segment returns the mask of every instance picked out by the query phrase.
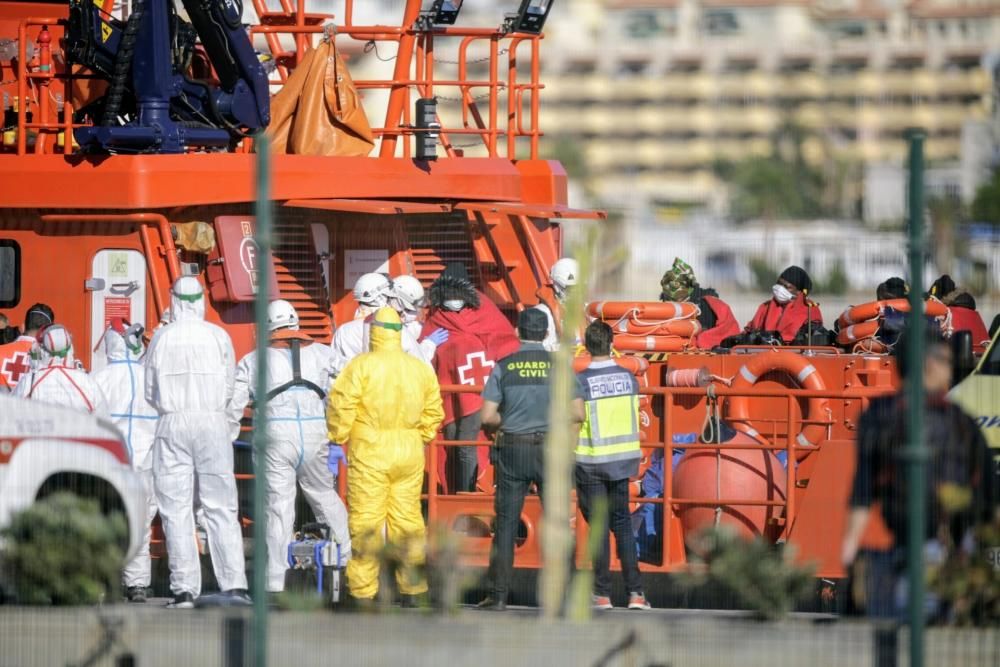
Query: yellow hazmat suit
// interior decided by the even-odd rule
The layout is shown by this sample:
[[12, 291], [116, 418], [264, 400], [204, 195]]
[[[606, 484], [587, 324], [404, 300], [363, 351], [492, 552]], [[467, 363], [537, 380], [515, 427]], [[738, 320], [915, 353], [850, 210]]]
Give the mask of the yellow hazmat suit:
[[434, 439], [443, 419], [442, 398], [435, 374], [430, 366], [402, 350], [400, 317], [392, 308], [381, 308], [375, 315], [371, 330], [370, 351], [354, 358], [336, 379], [330, 392], [327, 419], [330, 442], [347, 443], [349, 528], [354, 554], [347, 566], [347, 576], [351, 595], [360, 599], [371, 599], [377, 594], [379, 569], [378, 553], [383, 543], [383, 526], [390, 543], [402, 549], [403, 567], [397, 571], [397, 581], [401, 594], [416, 595], [427, 591], [426, 579], [417, 571], [424, 561], [426, 536], [420, 501], [425, 464], [424, 445]]

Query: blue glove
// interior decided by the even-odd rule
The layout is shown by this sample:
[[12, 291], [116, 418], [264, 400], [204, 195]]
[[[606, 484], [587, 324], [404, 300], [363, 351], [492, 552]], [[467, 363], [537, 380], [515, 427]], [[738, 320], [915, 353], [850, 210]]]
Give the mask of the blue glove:
[[329, 449], [327, 462], [328, 468], [335, 477], [339, 474], [339, 462], [342, 461], [347, 465], [346, 458], [343, 449], [340, 445], [331, 442]]
[[429, 334], [425, 339], [432, 341], [437, 347], [448, 341], [449, 337], [449, 331], [443, 328], [438, 328]]

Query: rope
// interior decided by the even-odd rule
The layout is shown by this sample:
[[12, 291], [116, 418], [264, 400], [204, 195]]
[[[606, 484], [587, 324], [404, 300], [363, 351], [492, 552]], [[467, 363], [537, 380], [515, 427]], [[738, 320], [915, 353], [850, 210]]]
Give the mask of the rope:
[[375, 40], [370, 40], [363, 46], [363, 52], [367, 54], [368, 53], [374, 51], [375, 57], [384, 62], [389, 62], [396, 59], [397, 55], [386, 58], [381, 57], [378, 51], [377, 44]]

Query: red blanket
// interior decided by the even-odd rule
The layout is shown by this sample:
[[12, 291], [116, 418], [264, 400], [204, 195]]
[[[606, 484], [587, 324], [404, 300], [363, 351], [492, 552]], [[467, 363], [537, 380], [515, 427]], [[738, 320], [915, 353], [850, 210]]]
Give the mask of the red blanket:
[[746, 331], [777, 331], [785, 343], [791, 343], [810, 318], [816, 326], [822, 326], [822, 315], [818, 306], [808, 307], [804, 296], [800, 293], [789, 303], [782, 305], [771, 299], [761, 305], [750, 323], [746, 327]]
[[970, 331], [972, 338], [973, 349], [975, 353], [982, 354], [989, 340], [989, 334], [982, 318], [978, 312], [972, 309], [958, 306], [951, 306], [952, 323], [953, 331]]
[[704, 295], [704, 301], [712, 310], [716, 317], [716, 323], [714, 327], [703, 331], [697, 336], [696, 341], [698, 349], [712, 349], [721, 344], [724, 339], [740, 333], [740, 327], [730, 307], [719, 298], [709, 295]]
[[[513, 328], [494, 303], [481, 293], [479, 309], [465, 308], [458, 312], [433, 309], [424, 326], [422, 338], [440, 327], [448, 330], [450, 335], [448, 341], [436, 349], [434, 364], [440, 384], [461, 384], [483, 387], [496, 361], [517, 351], [519, 347], [519, 342]], [[452, 423], [458, 416], [466, 416], [479, 410], [483, 402], [478, 393], [463, 393], [445, 397], [444, 406], [445, 415], [444, 424]]]

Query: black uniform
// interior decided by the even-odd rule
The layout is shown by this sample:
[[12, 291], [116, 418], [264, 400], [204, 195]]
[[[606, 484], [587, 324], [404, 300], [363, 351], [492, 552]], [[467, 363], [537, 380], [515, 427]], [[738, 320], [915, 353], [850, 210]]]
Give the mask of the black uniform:
[[506, 603], [513, 566], [515, 540], [526, 495], [532, 482], [536, 484], [540, 497], [544, 481], [543, 446], [548, 428], [551, 358], [540, 342], [522, 342], [521, 350], [500, 360], [492, 371], [483, 393], [484, 400], [498, 403], [501, 417], [501, 431], [491, 452], [491, 461], [494, 465], [496, 488], [495, 503], [496, 525], [490, 560], [489, 579], [493, 587], [493, 599]]

